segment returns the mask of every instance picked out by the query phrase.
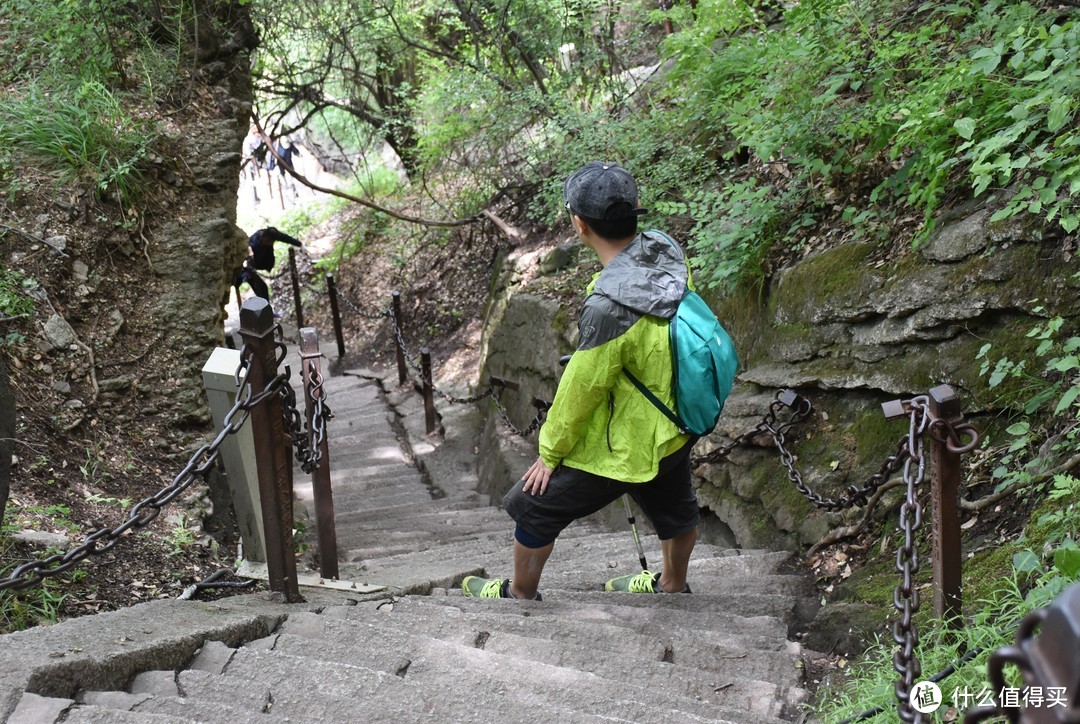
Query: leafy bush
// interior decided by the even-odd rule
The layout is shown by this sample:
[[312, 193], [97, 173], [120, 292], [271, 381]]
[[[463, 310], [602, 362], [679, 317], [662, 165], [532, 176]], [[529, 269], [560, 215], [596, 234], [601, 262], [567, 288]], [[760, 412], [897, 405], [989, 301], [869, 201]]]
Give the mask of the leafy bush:
[[[709, 139], [701, 147], [741, 173], [720, 178], [717, 192], [680, 187], [677, 201], [713, 199], [704, 209], [715, 218], [743, 219], [742, 210], [763, 204], [790, 211], [789, 224], [820, 210], [854, 220], [875, 220], [852, 229], [858, 236], [913, 210], [924, 218], [913, 242], [926, 238], [947, 190], [965, 186], [973, 197], [1001, 193], [1008, 199], [994, 220], [1029, 212], [1072, 233], [1080, 223], [1073, 197], [1080, 188], [1080, 163], [1077, 159], [1076, 99], [1080, 84], [1080, 30], [1071, 16], [1041, 11], [1031, 3], [1014, 0], [927, 2], [917, 6], [891, 0], [876, 3], [816, 0], [789, 9], [782, 25], [766, 27], [746, 3], [702, 3], [692, 23], [668, 39], [664, 50], [674, 63], [667, 106], [659, 111], [687, 139]], [[708, 282], [726, 288], [762, 250], [788, 238], [788, 224], [732, 226], [731, 233], [714, 234], [717, 226], [695, 216], [694, 245], [703, 266], [724, 271]]]
[[[924, 680], [951, 665], [957, 665], [968, 652], [980, 652], [957, 667], [956, 672], [940, 683], [946, 706], [956, 697], [961, 703], [961, 716], [964, 709], [962, 691], [975, 695], [989, 687], [986, 671], [987, 659], [997, 648], [1013, 644], [1016, 624], [1029, 612], [1045, 605], [1068, 586], [1080, 580], [1080, 550], [1071, 539], [1052, 547], [1046, 557], [1024, 550], [1014, 556], [1014, 572], [1012, 577], [998, 583], [998, 587], [975, 603], [975, 612], [961, 630], [949, 629], [939, 620], [922, 629], [916, 655], [920, 662]], [[864, 721], [879, 724], [896, 721], [896, 704], [892, 688], [897, 677], [893, 664], [895, 645], [891, 639], [877, 641], [866, 652], [861, 662], [850, 670], [851, 677], [841, 691], [830, 690], [814, 708], [825, 721], [839, 721], [880, 705], [884, 711]], [[1074, 509], [1080, 489], [1074, 489], [1073, 500]], [[978, 703], [968, 700], [967, 705]]]

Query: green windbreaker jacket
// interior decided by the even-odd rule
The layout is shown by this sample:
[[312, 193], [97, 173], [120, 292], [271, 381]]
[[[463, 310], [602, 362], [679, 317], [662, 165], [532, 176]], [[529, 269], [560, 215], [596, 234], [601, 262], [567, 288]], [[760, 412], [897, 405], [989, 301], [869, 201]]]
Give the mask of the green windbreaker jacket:
[[549, 467], [564, 465], [624, 482], [647, 482], [657, 476], [660, 459], [677, 450], [689, 440], [635, 388], [623, 371], [624, 366], [656, 394], [671, 410], [675, 408], [672, 390], [672, 365], [668, 323], [688, 287], [693, 288], [683, 250], [672, 240], [658, 231], [642, 232], [593, 279], [579, 319], [579, 345], [565, 369], [539, 439], [540, 456]]

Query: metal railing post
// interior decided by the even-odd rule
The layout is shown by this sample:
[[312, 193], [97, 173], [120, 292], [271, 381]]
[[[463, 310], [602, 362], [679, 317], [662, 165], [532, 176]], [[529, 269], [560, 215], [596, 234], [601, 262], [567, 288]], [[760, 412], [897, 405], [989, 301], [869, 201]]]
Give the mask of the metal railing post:
[[391, 310], [394, 328], [394, 342], [396, 350], [396, 356], [399, 378], [399, 385], [405, 384], [407, 377], [407, 373], [405, 355], [397, 333], [401, 328], [400, 292], [393, 290]]
[[[931, 461], [932, 546], [934, 609], [936, 616], [951, 622], [951, 626], [962, 627], [962, 569], [961, 534], [958, 503], [958, 492], [961, 476], [961, 454], [950, 450], [947, 439], [940, 440], [930, 431]], [[929, 390], [929, 406], [932, 417], [957, 424], [962, 418], [960, 402], [953, 389], [946, 384]]]
[[[339, 577], [338, 557], [334, 507], [331, 485], [328, 442], [325, 432], [318, 443], [318, 462], [312, 473], [312, 484], [317, 532], [320, 567], [322, 578], [335, 579]], [[316, 398], [325, 401], [319, 362], [320, 352], [316, 330], [310, 326], [299, 330], [307, 426], [307, 430], [316, 430], [318, 424], [325, 424], [316, 422]]]
[[345, 348], [339, 306], [338, 296], [333, 274], [328, 272], [326, 279], [327, 289], [331, 308], [332, 318], [339, 359], [345, 355]]
[[297, 328], [305, 327], [301, 300], [300, 284], [296, 261], [296, 252], [295, 247], [289, 247], [289, 261], [294, 300], [294, 304]]
[[[298, 602], [303, 600], [299, 593], [296, 566], [292, 543], [292, 463], [290, 457], [292, 446], [285, 425], [283, 402], [279, 393], [269, 395], [253, 408], [250, 413], [260, 493], [260, 506], [264, 525], [267, 571], [271, 590], [283, 593], [287, 602]], [[259, 394], [277, 378], [277, 351], [273, 313], [268, 301], [257, 296], [245, 301], [240, 312], [240, 332], [252, 352], [248, 377], [253, 396]]]
[[423, 388], [423, 395], [425, 414], [426, 431], [429, 435], [435, 432], [435, 410], [433, 398], [433, 383], [432, 378], [430, 350], [426, 347], [421, 348], [421, 363]]

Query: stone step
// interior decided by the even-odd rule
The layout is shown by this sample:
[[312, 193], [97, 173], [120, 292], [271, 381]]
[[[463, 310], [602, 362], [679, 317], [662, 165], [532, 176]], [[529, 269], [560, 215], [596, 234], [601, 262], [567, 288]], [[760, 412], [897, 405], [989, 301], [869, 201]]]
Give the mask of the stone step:
[[[790, 712], [806, 697], [802, 689], [749, 678], [744, 674], [701, 669], [690, 665], [678, 665], [654, 658], [632, 657], [582, 644], [537, 639], [496, 630], [485, 636], [469, 634], [451, 642], [517, 659], [525, 659], [549, 665], [589, 672], [604, 679], [633, 682], [636, 687], [655, 688], [730, 709], [770, 717]], [[293, 655], [350, 663], [362, 661], [365, 666], [398, 672], [404, 664], [402, 659], [413, 662], [428, 649], [427, 638], [405, 629], [393, 629], [375, 624], [342, 626], [335, 620], [324, 621], [309, 615], [300, 620], [287, 622], [273, 649]]]
[[[186, 717], [188, 721], [207, 722], [224, 722], [244, 724], [267, 721], [266, 711], [248, 709], [238, 704], [214, 700], [206, 700], [193, 697], [177, 697], [153, 697], [138, 705], [132, 713], [145, 716], [165, 716], [181, 718]], [[300, 724], [318, 724], [319, 720], [310, 718], [292, 717], [291, 721]]]
[[[522, 711], [539, 711], [560, 721], [612, 721], [593, 712], [594, 706], [584, 711], [566, 707], [558, 694], [541, 681], [525, 687], [490, 672], [500, 672], [502, 668], [459, 661], [435, 665], [451, 656], [470, 657], [481, 652], [473, 648], [414, 637], [413, 646], [404, 648], [399, 644], [410, 637], [407, 633], [386, 634], [372, 629], [367, 641], [337, 641], [276, 634], [254, 643], [253, 651], [259, 651], [258, 669], [274, 680], [289, 680], [292, 672], [296, 672], [297, 685], [273, 689], [270, 714], [291, 721], [429, 721], [433, 715], [459, 722], [493, 718], [509, 721], [522, 721]], [[352, 697], [350, 680], [357, 670], [378, 672], [383, 682], [399, 681], [373, 689], [362, 701]], [[652, 714], [635, 720], [646, 722], [671, 721], [666, 716], [673, 715], [684, 721], [723, 721], [714, 716], [686, 715], [677, 711]], [[312, 691], [303, 680], [307, 670], [316, 670], [323, 678], [317, 691]], [[250, 679], [238, 678], [232, 666], [221, 679], [227, 684], [242, 686]], [[521, 699], [542, 696], [543, 700], [529, 704]]]
[[303, 693], [305, 699], [312, 699], [320, 696], [361, 701], [371, 696], [378, 690], [399, 690], [403, 697], [410, 694], [413, 688], [396, 675], [354, 664], [335, 663], [292, 657], [276, 652], [245, 646], [237, 651], [222, 675], [224, 679], [236, 678], [258, 682], [269, 689], [273, 702], [273, 708], [279, 708], [281, 694], [287, 691]]
[[[722, 575], [704, 575], [691, 570], [688, 582], [695, 594], [747, 594], [781, 596], [787, 597], [808, 593], [808, 582], [800, 577], [788, 575], [764, 574], [757, 576], [752, 574]], [[607, 579], [636, 572], [633, 562], [625, 561], [631, 565], [605, 566], [597, 566], [583, 570], [556, 570], [546, 571], [542, 579], [542, 587], [548, 590], [555, 589], [588, 590], [591, 586], [601, 590]]]
[[452, 528], [462, 529], [479, 534], [507, 530], [505, 514], [491, 507], [475, 508], [467, 501], [433, 501], [429, 503], [402, 503], [365, 510], [358, 510], [338, 513], [335, 505], [336, 520], [340, 539], [349, 539], [349, 528], [363, 532], [405, 530], [448, 530]]
[[769, 617], [741, 617], [717, 612], [704, 615], [686, 614], [672, 608], [656, 611], [626, 607], [613, 604], [587, 606], [504, 600], [479, 600], [445, 596], [412, 596], [378, 607], [367, 604], [351, 608], [342, 614], [349, 620], [378, 621], [382, 625], [404, 625], [443, 639], [448, 624], [489, 632], [496, 629], [539, 638], [583, 642], [632, 655], [641, 655], [639, 644], [649, 647], [661, 661], [673, 641], [687, 631], [702, 642], [738, 650], [787, 651], [784, 623]]
[[[665, 717], [678, 716], [677, 712], [735, 722], [765, 722], [772, 717], [758, 710], [749, 715], [744, 711], [724, 709], [698, 699], [668, 690], [650, 689], [640, 684], [608, 679], [590, 672], [489, 652], [471, 645], [414, 635], [405, 631], [394, 632], [374, 626], [364, 628], [355, 625], [336, 631], [333, 638], [299, 636], [284, 634], [278, 638], [275, 649], [304, 660], [334, 662], [345, 667], [355, 660], [367, 661], [368, 652], [382, 648], [393, 651], [389, 665], [407, 680], [427, 692], [440, 690], [450, 685], [472, 689], [513, 691], [516, 697], [537, 698], [544, 712], [551, 706], [598, 715], [623, 716], [635, 711], [635, 702], [662, 710]], [[773, 706], [765, 693], [765, 701], [754, 703], [759, 710]], [[650, 721], [639, 714], [634, 714], [636, 721]], [[777, 688], [764, 685], [771, 694]]]
[[[126, 711], [95, 706], [76, 706], [69, 710], [63, 721], [67, 723], [78, 724], [138, 724], [142, 723], [153, 724], [190, 724], [201, 720], [182, 715], [173, 715], [136, 711]], [[40, 721], [33, 724], [42, 724]]]
[[[332, 488], [338, 522], [340, 527], [363, 521], [363, 517], [366, 513], [378, 521], [378, 516], [372, 511], [381, 510], [392, 512], [394, 508], [420, 507], [434, 511], [439, 510], [428, 490], [421, 486], [418, 480], [415, 486], [404, 485], [375, 487], [360, 491], [344, 490]], [[351, 520], [344, 516], [352, 516]]]

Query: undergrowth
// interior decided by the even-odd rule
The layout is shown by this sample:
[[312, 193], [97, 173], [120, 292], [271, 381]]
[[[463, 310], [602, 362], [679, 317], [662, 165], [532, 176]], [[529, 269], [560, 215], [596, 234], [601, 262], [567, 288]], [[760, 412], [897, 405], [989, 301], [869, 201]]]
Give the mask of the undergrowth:
[[[922, 220], [910, 240], [917, 245], [933, 231], [940, 208], [970, 198], [993, 200], [995, 222], [1024, 213], [1071, 234], [1080, 224], [1075, 197], [1080, 188], [1079, 135], [1074, 121], [1080, 81], [1080, 30], [1070, 9], [1049, 10], [1038, 3], [1009, 0], [934, 2], [811, 0], [789, 9], [781, 25], [767, 25], [748, 2], [702, 2], [694, 15], [683, 5], [671, 11], [684, 28], [667, 39], [664, 53], [675, 62], [665, 101], [650, 109], [679, 140], [684, 180], [664, 167], [664, 156], [623, 151], [658, 123], [648, 119], [609, 142], [652, 190], [651, 208], [669, 216], [691, 218], [690, 243], [705, 286], [728, 290], [740, 281], [762, 276], [760, 260], [769, 250], [796, 252], [810, 245], [810, 226], [834, 219], [846, 221], [851, 238], [880, 242], [889, 240], [899, 219], [913, 215]], [[719, 164], [721, 173], [713, 183], [700, 184], [700, 167]]]
[[[1068, 585], [1080, 581], [1080, 549], [1070, 540], [1055, 547], [1045, 563], [1042, 557], [1024, 550], [1016, 554], [1013, 577], [996, 582], [995, 587], [974, 603], [974, 615], [959, 628], [949, 627], [940, 619], [921, 630], [916, 655], [921, 665], [921, 682], [953, 665], [957, 671], [938, 683], [943, 695], [943, 706], [930, 720], [959, 720], [947, 717], [950, 706], [961, 717], [966, 709], [977, 704], [988, 703], [989, 685], [986, 666], [990, 655], [998, 648], [1012, 644], [1020, 621], [1028, 613], [1047, 604]], [[897, 715], [893, 688], [897, 676], [893, 667], [893, 657], [896, 646], [890, 638], [876, 640], [859, 663], [850, 670], [851, 675], [844, 689], [825, 692], [814, 708], [825, 722], [834, 723], [880, 708], [878, 713], [863, 720], [878, 724], [895, 723]], [[1080, 482], [1073, 479], [1067, 484], [1073, 497], [1070, 507], [1075, 521], [1080, 521]], [[1014, 670], [1010, 686], [1022, 688]]]
[[[964, 561], [965, 570], [979, 570], [985, 561], [1011, 560], [1012, 575], [1003, 579], [990, 576], [965, 575], [968, 586], [963, 593], [971, 617], [958, 632], [933, 619], [920, 629], [918, 656], [924, 681], [949, 665], [957, 664], [957, 673], [940, 685], [946, 706], [952, 704], [961, 715], [967, 707], [983, 702], [988, 685], [985, 662], [994, 649], [1011, 644], [1017, 623], [1027, 612], [1051, 603], [1066, 587], [1080, 581], [1080, 478], [1075, 476], [1080, 439], [1080, 362], [1077, 358], [1080, 337], [1065, 334], [1064, 320], [1055, 317], [1032, 327], [1027, 336], [1035, 348], [1028, 357], [1020, 360], [997, 354], [989, 343], [981, 349], [982, 372], [1003, 410], [1013, 411], [1001, 441], [984, 434], [982, 445], [992, 463], [986, 480], [968, 484], [968, 491], [981, 486], [990, 500], [1024, 509], [1030, 500], [1033, 511], [1022, 533]], [[885, 711], [867, 721], [890, 722], [896, 718], [892, 688], [897, 676], [891, 661], [896, 648], [892, 640], [877, 640], [849, 670], [850, 680], [842, 690], [823, 692], [815, 710], [828, 722], [840, 721], [880, 705]], [[981, 652], [960, 665], [966, 652]], [[960, 693], [970, 693], [976, 700], [964, 698]]]

